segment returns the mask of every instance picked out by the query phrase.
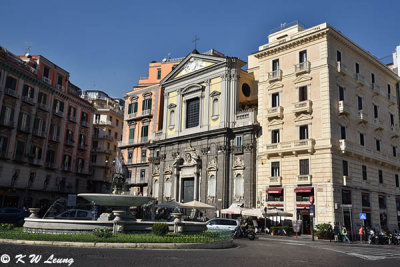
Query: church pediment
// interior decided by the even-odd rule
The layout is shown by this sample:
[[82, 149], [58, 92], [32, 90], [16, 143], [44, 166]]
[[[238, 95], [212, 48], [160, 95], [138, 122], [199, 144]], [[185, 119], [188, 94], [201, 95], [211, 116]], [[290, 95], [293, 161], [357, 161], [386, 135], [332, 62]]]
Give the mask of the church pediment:
[[313, 78], [309, 75], [305, 75], [307, 76], [301, 76], [295, 79], [294, 82], [295, 84], [305, 82], [313, 80], [311, 79]]

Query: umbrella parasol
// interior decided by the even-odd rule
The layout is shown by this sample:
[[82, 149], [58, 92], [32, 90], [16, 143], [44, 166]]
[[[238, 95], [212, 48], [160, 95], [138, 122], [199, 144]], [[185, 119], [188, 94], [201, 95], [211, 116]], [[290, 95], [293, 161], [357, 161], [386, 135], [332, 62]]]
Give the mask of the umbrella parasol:
[[251, 216], [255, 217], [262, 218], [264, 217], [263, 212], [259, 209], [254, 208], [252, 209], [242, 209], [242, 215], [245, 216]]
[[171, 208], [169, 209], [181, 208], [182, 206], [182, 204], [173, 200], [165, 203], [161, 203], [154, 206], [157, 208]]
[[192, 201], [184, 203], [179, 203], [180, 207], [184, 208], [201, 209], [215, 209], [215, 207], [211, 205], [195, 200]]
[[266, 215], [267, 217], [270, 216], [288, 217], [292, 217], [293, 215], [294, 214], [290, 213], [274, 208], [272, 209], [268, 209]]
[[221, 212], [223, 214], [240, 214], [238, 215], [242, 214], [242, 212], [243, 208], [239, 207], [243, 204], [236, 203], [238, 204], [232, 204], [230, 207], [226, 209], [222, 209]]

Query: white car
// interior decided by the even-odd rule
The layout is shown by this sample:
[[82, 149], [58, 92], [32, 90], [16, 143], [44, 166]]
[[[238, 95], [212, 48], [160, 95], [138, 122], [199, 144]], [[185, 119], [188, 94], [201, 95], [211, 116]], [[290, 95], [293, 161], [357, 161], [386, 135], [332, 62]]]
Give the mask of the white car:
[[93, 216], [91, 211], [76, 209], [71, 209], [66, 211], [54, 217], [57, 219], [78, 220], [92, 220]]
[[240, 226], [240, 224], [239, 220], [232, 219], [218, 218], [217, 218], [209, 220], [206, 224], [208, 230], [221, 230], [221, 231], [225, 230], [229, 230], [233, 232], [237, 229], [236, 228]]

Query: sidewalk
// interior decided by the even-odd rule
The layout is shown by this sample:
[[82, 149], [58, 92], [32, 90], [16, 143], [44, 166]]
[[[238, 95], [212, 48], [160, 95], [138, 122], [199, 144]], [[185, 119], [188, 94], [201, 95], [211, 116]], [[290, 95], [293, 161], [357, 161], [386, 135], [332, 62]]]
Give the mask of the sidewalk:
[[[298, 235], [296, 238], [296, 235], [285, 236], [277, 235], [272, 236], [268, 234], [262, 233], [258, 233], [260, 234], [256, 234], [256, 239], [257, 237], [261, 237], [264, 239], [272, 239], [291, 240], [308, 241], [312, 241], [312, 236], [310, 235]], [[330, 240], [328, 239], [318, 239], [316, 236], [314, 242], [325, 242], [331, 243], [342, 244], [348, 244], [346, 245], [356, 244], [361, 245], [365, 244], [369, 245], [367, 241], [361, 242], [359, 240], [357, 241], [352, 241], [351, 244], [349, 244], [346, 242], [336, 242], [333, 240], [330, 242]]]

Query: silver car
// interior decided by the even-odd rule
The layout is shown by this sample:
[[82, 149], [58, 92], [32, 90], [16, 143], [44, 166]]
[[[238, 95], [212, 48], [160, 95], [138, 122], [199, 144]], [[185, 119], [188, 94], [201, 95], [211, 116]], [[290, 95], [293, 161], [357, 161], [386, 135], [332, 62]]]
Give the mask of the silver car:
[[221, 230], [221, 231], [225, 230], [229, 230], [233, 232], [237, 229], [236, 228], [240, 226], [240, 224], [239, 220], [231, 219], [220, 218], [216, 218], [208, 221], [206, 225], [208, 230]]
[[76, 209], [71, 209], [66, 211], [54, 217], [57, 219], [76, 220], [92, 220], [93, 216], [91, 211]]

